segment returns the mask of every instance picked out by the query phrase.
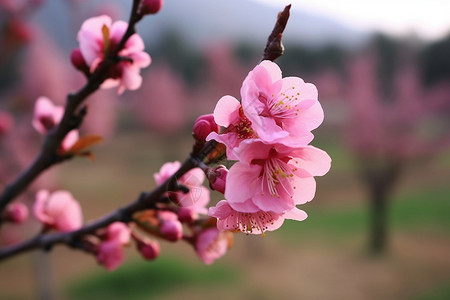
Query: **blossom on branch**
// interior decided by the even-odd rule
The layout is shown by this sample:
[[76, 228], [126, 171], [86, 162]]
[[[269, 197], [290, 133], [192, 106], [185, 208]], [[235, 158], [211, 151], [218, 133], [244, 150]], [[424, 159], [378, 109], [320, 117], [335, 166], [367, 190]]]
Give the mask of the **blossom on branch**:
[[97, 261], [105, 267], [109, 271], [113, 271], [123, 263], [125, 259], [125, 255], [124, 251], [123, 246], [129, 244], [131, 236], [131, 232], [128, 226], [121, 222], [114, 222], [107, 227], [106, 232], [106, 238], [98, 245], [97, 250]]
[[63, 232], [71, 231], [79, 229], [82, 226], [83, 220], [81, 208], [79, 204], [68, 191], [63, 190], [59, 190], [52, 193], [46, 190], [39, 190], [36, 195], [36, 199], [33, 208], [33, 213], [37, 220], [44, 224], [47, 228], [51, 228]]
[[[46, 97], [39, 97], [35, 103], [34, 110], [34, 114], [32, 122], [33, 127], [40, 133], [44, 135], [54, 128], [59, 124], [63, 117], [64, 113], [64, 108], [58, 105], [54, 105], [51, 100]], [[79, 140], [79, 135], [78, 130], [74, 129], [69, 132], [61, 143], [61, 148], [64, 152], [68, 150]]]
[[212, 264], [215, 260], [225, 255], [228, 249], [232, 245], [233, 237], [230, 232], [226, 232], [220, 231], [216, 228], [208, 228], [197, 235], [195, 243], [195, 248], [196, 252], [200, 258], [204, 263], [208, 265]]
[[[101, 15], [84, 21], [78, 34], [78, 39], [81, 53], [91, 73], [103, 62], [111, 51], [114, 51], [127, 30], [128, 24], [123, 21], [117, 21], [113, 23], [111, 18], [105, 15]], [[135, 90], [141, 86], [142, 80], [140, 73], [140, 69], [149, 66], [151, 62], [151, 58], [147, 53], [143, 51], [145, 47], [142, 38], [136, 33], [129, 37], [125, 44], [123, 49], [118, 52], [118, 61], [109, 71], [108, 77], [101, 86], [103, 88], [110, 88], [118, 86], [118, 93], [122, 94], [126, 89]]]
[[214, 118], [217, 124], [226, 127], [220, 134], [213, 132], [206, 138], [226, 145], [228, 159], [237, 161], [230, 169], [227, 175], [224, 190], [225, 199], [209, 210], [209, 215], [218, 219], [217, 225], [220, 230], [242, 231], [247, 233], [262, 234], [267, 230], [271, 231], [280, 227], [285, 219], [303, 220], [308, 216], [296, 207], [313, 199], [316, 187], [314, 176], [322, 176], [330, 170], [331, 159], [326, 152], [309, 145], [314, 135], [310, 132], [323, 122], [323, 111], [317, 99], [317, 90], [313, 84], [307, 83], [297, 77], [282, 78], [280, 67], [270, 61], [263, 61], [250, 72], [244, 81], [241, 90], [242, 103], [231, 96], [224, 96], [218, 102], [214, 111]]

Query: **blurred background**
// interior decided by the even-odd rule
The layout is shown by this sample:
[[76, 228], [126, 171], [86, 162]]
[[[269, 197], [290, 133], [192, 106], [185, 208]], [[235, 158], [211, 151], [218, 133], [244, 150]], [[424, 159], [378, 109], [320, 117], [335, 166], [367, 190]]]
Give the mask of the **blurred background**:
[[[75, 159], [45, 173], [19, 200], [31, 205], [37, 188], [68, 189], [81, 203], [86, 222], [136, 198], [140, 192], [154, 188], [153, 175], [165, 161], [185, 160], [192, 146], [191, 127], [197, 115], [212, 112], [218, 99], [227, 94], [239, 97], [239, 89], [247, 73], [258, 63], [277, 14], [286, 4], [293, 3], [291, 17], [284, 35], [285, 53], [277, 62], [286, 76], [298, 76], [318, 87], [320, 100], [325, 112], [325, 122], [315, 132], [314, 145], [327, 151], [333, 159], [332, 169], [326, 176], [317, 179], [316, 199], [302, 207], [310, 216], [303, 222], [288, 222], [279, 230], [263, 237], [236, 234], [234, 245], [227, 255], [211, 266], [204, 266], [189, 245], [163, 243], [161, 257], [155, 262], [143, 261], [134, 249], [127, 249], [127, 262], [114, 273], [107, 273], [91, 256], [59, 246], [48, 254], [34, 251], [0, 263], [0, 299], [199, 299], [450, 299], [450, 25], [448, 1], [380, 1], [189, 0], [167, 1], [158, 15], [145, 18], [137, 27], [154, 62], [143, 72], [144, 84], [138, 91], [117, 96], [115, 90], [101, 90], [89, 99], [89, 112], [81, 132], [102, 135], [105, 141], [94, 149], [96, 160]], [[127, 19], [131, 1], [33, 0], [0, 0], [0, 187], [11, 179], [33, 159], [42, 143], [42, 137], [31, 128], [34, 99], [43, 95], [62, 105], [67, 94], [83, 85], [83, 78], [70, 64], [70, 51], [77, 46], [76, 34], [85, 18], [107, 13], [115, 19]], [[21, 226], [5, 226], [0, 233], [1, 245], [15, 243], [36, 233], [38, 224], [30, 220]], [[221, 200], [221, 195], [213, 193], [213, 201]]]

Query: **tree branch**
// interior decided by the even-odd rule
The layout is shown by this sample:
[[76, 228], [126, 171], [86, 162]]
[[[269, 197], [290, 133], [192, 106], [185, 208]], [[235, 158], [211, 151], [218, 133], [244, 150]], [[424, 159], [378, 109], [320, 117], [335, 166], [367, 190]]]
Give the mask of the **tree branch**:
[[127, 30], [116, 48], [109, 52], [103, 63], [90, 75], [86, 83], [77, 93], [68, 95], [65, 108], [64, 116], [58, 126], [48, 133], [46, 137], [41, 151], [30, 166], [18, 175], [16, 179], [6, 186], [0, 196], [0, 213], [4, 210], [8, 203], [10, 202], [27, 188], [40, 174], [53, 165], [71, 158], [71, 156], [62, 156], [58, 154], [58, 149], [62, 141], [68, 132], [80, 126], [85, 114], [77, 114], [77, 110], [81, 103], [86, 100], [89, 95], [96, 91], [107, 77], [108, 71], [111, 67], [118, 63], [117, 55], [123, 49], [125, 44], [129, 37], [135, 33], [135, 25], [142, 17], [137, 13], [140, 0], [134, 0], [130, 16]]

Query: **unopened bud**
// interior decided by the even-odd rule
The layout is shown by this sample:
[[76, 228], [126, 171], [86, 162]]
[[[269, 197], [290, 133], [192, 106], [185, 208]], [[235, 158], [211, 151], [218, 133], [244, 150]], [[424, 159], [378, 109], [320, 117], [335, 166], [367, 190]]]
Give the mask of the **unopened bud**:
[[89, 74], [89, 69], [83, 56], [80, 49], [78, 48], [76, 48], [72, 50], [70, 59], [73, 66], [78, 70], [82, 72], [87, 75]]
[[8, 205], [5, 211], [5, 219], [13, 223], [19, 224], [23, 222], [27, 219], [29, 215], [29, 211], [27, 206], [25, 204], [17, 202], [18, 203], [12, 203]]
[[160, 226], [160, 231], [164, 238], [168, 240], [168, 241], [175, 242], [181, 239], [183, 235], [183, 231], [182, 224], [177, 220], [166, 220], [168, 221], [163, 221], [161, 225]]
[[160, 252], [160, 246], [158, 242], [156, 241], [145, 239], [136, 239], [137, 247], [138, 250], [144, 259], [150, 260], [154, 260], [155, 259], [159, 256]]
[[193, 133], [196, 139], [204, 141], [208, 135], [212, 132], [219, 132], [220, 128], [216, 123], [214, 120], [214, 116], [211, 114], [206, 114], [208, 115], [203, 115], [198, 118], [197, 119], [194, 124], [193, 129]]
[[180, 207], [180, 208], [178, 211], [178, 219], [183, 223], [192, 223], [196, 218], [197, 220], [198, 215], [192, 207]]
[[228, 170], [225, 166], [221, 165], [214, 168], [209, 169], [207, 172], [207, 177], [209, 181], [210, 185], [210, 188], [219, 192], [223, 194], [225, 193], [226, 182], [226, 178], [229, 171]]
[[164, 0], [142, 0], [140, 4], [139, 11], [139, 15], [155, 14], [160, 11], [163, 5]]

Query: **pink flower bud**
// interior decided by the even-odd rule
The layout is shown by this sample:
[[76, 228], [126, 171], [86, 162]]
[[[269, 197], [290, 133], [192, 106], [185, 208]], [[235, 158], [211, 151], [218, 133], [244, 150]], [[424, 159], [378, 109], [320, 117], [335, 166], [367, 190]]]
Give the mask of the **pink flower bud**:
[[10, 114], [6, 112], [2, 111], [0, 111], [0, 137], [4, 135], [10, 131], [14, 125], [14, 120]]
[[89, 69], [83, 56], [80, 49], [78, 48], [72, 50], [70, 59], [72, 64], [76, 69], [81, 71], [86, 74], [89, 74]]
[[5, 211], [5, 219], [9, 221], [14, 223], [19, 224], [23, 222], [27, 219], [29, 215], [29, 211], [27, 206], [25, 204], [18, 202], [14, 203], [12, 203], [8, 205]]
[[175, 242], [181, 239], [183, 235], [183, 230], [181, 222], [177, 220], [166, 220], [168, 221], [163, 221], [160, 226], [160, 231], [164, 238], [168, 240], [168, 241]]
[[56, 191], [50, 194], [47, 190], [39, 190], [36, 195], [36, 200], [33, 207], [34, 216], [45, 225], [55, 229], [55, 230], [64, 232], [76, 230], [81, 227], [83, 222], [81, 208], [79, 204], [69, 192], [62, 190]]
[[115, 240], [119, 243], [123, 245], [124, 245], [128, 244], [130, 240], [131, 232], [128, 226], [125, 224], [121, 222], [114, 222], [107, 227], [107, 240]]
[[203, 141], [205, 140], [208, 135], [212, 132], [216, 132], [217, 134], [220, 130], [220, 127], [218, 126], [214, 120], [214, 118], [213, 114], [206, 114], [208, 115], [203, 115], [197, 118], [197, 119], [194, 124], [193, 129], [193, 133], [196, 139]]
[[226, 181], [227, 175], [229, 171], [228, 170], [225, 166], [221, 165], [211, 169], [209, 169], [207, 173], [207, 177], [210, 183], [210, 185], [211, 189], [215, 190], [223, 194], [225, 193]]
[[97, 261], [105, 267], [109, 271], [113, 271], [123, 263], [125, 259], [125, 255], [124, 250], [122, 244], [115, 240], [108, 240], [103, 242], [98, 246], [97, 253]]
[[151, 14], [155, 14], [160, 11], [163, 5], [164, 0], [142, 0], [140, 4], [139, 11], [140, 14], [142, 15]]
[[42, 134], [46, 134], [50, 130], [56, 126], [61, 120], [63, 116], [64, 112], [64, 108], [62, 106], [54, 105], [51, 100], [46, 97], [39, 97], [35, 103], [34, 110], [34, 114], [32, 124], [35, 129]]
[[140, 253], [142, 257], [148, 260], [153, 260], [157, 258], [159, 256], [160, 252], [160, 247], [159, 242], [146, 239], [142, 239], [138, 238], [140, 239], [136, 239], [137, 244], [137, 248]]
[[183, 223], [190, 223], [194, 221], [194, 220], [198, 218], [198, 214], [195, 209], [195, 208], [191, 206], [192, 207], [180, 207], [177, 214], [178, 214], [178, 219]]

